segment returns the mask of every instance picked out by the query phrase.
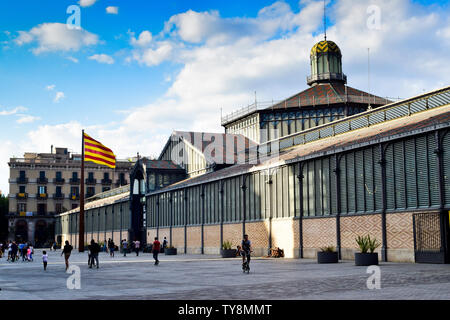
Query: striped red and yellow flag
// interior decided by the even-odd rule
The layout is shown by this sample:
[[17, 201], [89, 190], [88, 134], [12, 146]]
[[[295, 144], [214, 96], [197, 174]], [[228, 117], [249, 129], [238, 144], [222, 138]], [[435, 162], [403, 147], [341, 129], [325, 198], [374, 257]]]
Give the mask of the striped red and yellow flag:
[[84, 160], [107, 166], [111, 168], [116, 168], [116, 158], [112, 150], [106, 147], [98, 141], [92, 138], [84, 132]]

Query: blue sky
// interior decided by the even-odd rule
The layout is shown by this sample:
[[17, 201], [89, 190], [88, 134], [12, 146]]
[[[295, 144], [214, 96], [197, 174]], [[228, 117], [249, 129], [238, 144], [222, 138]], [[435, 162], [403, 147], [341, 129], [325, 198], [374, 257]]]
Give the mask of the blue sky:
[[[8, 159], [13, 156], [22, 156], [25, 151], [48, 152], [53, 145], [79, 151], [81, 128], [113, 149], [119, 157], [124, 158], [137, 153], [156, 156], [173, 130], [220, 131], [220, 108], [226, 113], [252, 102], [256, 90], [258, 100], [281, 99], [307, 88], [305, 79], [309, 72], [309, 50], [322, 36], [322, 1], [307, 0], [297, 1], [252, 0], [204, 1], [181, 0], [161, 1], [137, 0], [58, 0], [26, 1], [0, 2], [0, 133], [3, 143], [0, 147], [0, 191], [8, 192]], [[381, 96], [407, 97], [449, 84], [450, 36], [449, 1], [327, 0], [328, 38], [339, 45], [343, 53], [343, 68], [349, 79], [349, 85], [367, 91], [367, 48], [371, 47], [372, 75], [371, 91]], [[81, 14], [81, 30], [69, 30], [65, 24], [69, 16], [66, 11], [70, 5], [79, 5]], [[379, 8], [380, 20], [376, 28], [369, 28], [367, 22], [370, 17], [367, 10], [371, 4]]]

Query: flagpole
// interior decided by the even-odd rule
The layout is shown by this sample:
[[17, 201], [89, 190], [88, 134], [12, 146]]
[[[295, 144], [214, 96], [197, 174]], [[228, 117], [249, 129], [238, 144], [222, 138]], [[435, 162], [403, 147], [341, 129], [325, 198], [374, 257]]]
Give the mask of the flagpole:
[[79, 252], [84, 252], [84, 232], [85, 234], [84, 225], [84, 172], [84, 160], [85, 156], [84, 147], [84, 128], [82, 131], [82, 146], [81, 167], [81, 176], [80, 197], [80, 206], [79, 227]]

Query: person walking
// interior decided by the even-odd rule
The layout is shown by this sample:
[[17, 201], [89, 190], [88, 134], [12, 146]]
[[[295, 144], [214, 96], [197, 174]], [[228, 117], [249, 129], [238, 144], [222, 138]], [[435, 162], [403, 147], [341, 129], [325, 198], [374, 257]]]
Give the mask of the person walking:
[[153, 255], [154, 260], [155, 258], [155, 265], [157, 265], [159, 264], [158, 255], [160, 251], [161, 247], [161, 245], [159, 241], [158, 242], [158, 237], [155, 237], [154, 240], [152, 249]]
[[114, 257], [115, 245], [114, 241], [111, 238], [110, 241], [108, 243], [109, 250], [110, 256], [111, 257], [113, 258]]
[[15, 241], [13, 241], [11, 247], [11, 262], [15, 262], [17, 258], [18, 248], [18, 246]]
[[8, 257], [7, 261], [11, 261], [12, 257], [12, 244], [11, 239], [8, 244]]
[[128, 247], [128, 243], [125, 238], [122, 243], [123, 250], [124, 256], [125, 258], [126, 256], [126, 255]]
[[163, 249], [162, 252], [165, 252], [165, 250], [167, 246], [168, 242], [165, 236], [163, 240], [162, 249]]
[[139, 256], [140, 245], [140, 241], [139, 240], [135, 240], [134, 243], [135, 253], [136, 251], [136, 256]]
[[48, 260], [48, 256], [46, 252], [47, 251], [43, 251], [42, 262], [43, 260], [44, 271], [46, 271]]
[[65, 245], [61, 254], [61, 257], [64, 254], [66, 268], [66, 272], [69, 267], [69, 260], [71, 253], [71, 252], [73, 249], [73, 247], [68, 243], [70, 242], [66, 240], [65, 243]]
[[95, 259], [95, 263], [98, 270], [99, 266], [99, 262], [98, 257], [99, 253], [101, 250], [100, 245], [93, 240], [95, 239], [92, 239], [90, 245], [88, 246], [90, 253], [90, 261], [89, 268], [92, 268], [93, 263], [94, 265], [94, 261]]
[[21, 242], [18, 247], [19, 251], [19, 254], [22, 259], [22, 261], [23, 263], [26, 259], [27, 248], [25, 243], [23, 242]]

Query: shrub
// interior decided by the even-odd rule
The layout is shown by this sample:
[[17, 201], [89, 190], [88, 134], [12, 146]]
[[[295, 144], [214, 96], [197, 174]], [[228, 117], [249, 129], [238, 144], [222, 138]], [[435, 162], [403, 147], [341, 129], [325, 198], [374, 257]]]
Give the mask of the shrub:
[[232, 244], [231, 241], [224, 241], [222, 247], [224, 250], [230, 250], [232, 248]]
[[355, 239], [358, 245], [361, 252], [362, 253], [369, 253], [367, 252], [373, 253], [381, 244], [382, 243], [378, 242], [376, 238], [371, 239], [369, 235], [365, 236], [359, 236]]
[[336, 250], [334, 246], [327, 246], [325, 247], [321, 247], [320, 250], [322, 252], [336, 252]]

